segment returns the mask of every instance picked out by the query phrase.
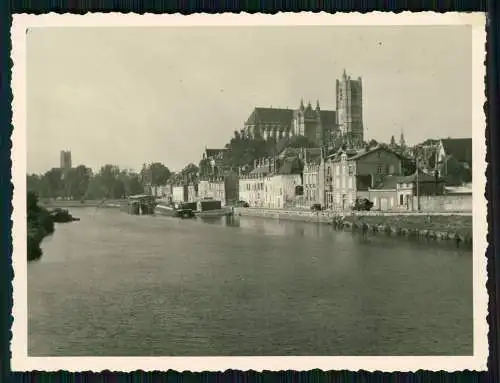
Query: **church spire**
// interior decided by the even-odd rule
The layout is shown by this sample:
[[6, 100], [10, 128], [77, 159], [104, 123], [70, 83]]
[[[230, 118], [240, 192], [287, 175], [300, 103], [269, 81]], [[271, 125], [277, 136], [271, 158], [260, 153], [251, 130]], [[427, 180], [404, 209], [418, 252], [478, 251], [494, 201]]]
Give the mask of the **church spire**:
[[320, 110], [320, 107], [319, 100], [317, 100], [316, 105], [316, 110]]
[[302, 96], [301, 98], [300, 105], [300, 109], [303, 110], [304, 110], [304, 104]]
[[405, 148], [406, 145], [404, 135], [403, 130], [401, 130], [400, 140], [400, 144], [401, 148]]

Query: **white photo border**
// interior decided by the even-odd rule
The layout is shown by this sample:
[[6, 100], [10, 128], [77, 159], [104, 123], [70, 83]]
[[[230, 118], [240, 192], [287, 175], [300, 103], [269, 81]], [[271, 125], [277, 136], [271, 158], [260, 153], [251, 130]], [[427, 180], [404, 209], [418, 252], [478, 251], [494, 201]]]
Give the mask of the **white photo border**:
[[[257, 14], [194, 14], [190, 15], [172, 14], [157, 15], [149, 14], [91, 13], [83, 15], [49, 13], [41, 15], [15, 14], [11, 30], [12, 52], [13, 132], [12, 136], [13, 228], [13, 318], [11, 350], [12, 354], [11, 365], [12, 371], [90, 371], [99, 372], [104, 370], [128, 372], [137, 370], [150, 371], [162, 371], [171, 370], [182, 371], [269, 370], [274, 371], [287, 370], [304, 371], [314, 369], [333, 370], [401, 372], [422, 370], [439, 371], [487, 371], [488, 345], [488, 295], [486, 287], [487, 277], [487, 201], [484, 195], [486, 183], [486, 148], [485, 137], [486, 121], [483, 109], [485, 101], [486, 13], [466, 13], [404, 12], [399, 14], [379, 12], [365, 13], [339, 13], [335, 14], [303, 12], [299, 13]], [[473, 356], [387, 356], [381, 357], [342, 356], [234, 357], [28, 357], [28, 343], [26, 233], [26, 171], [27, 167], [26, 138], [26, 29], [36, 27], [76, 27], [207, 26], [260, 26], [264, 25], [294, 26], [305, 25], [364, 26], [416, 25], [420, 26], [441, 25], [470, 25], [472, 36], [472, 124], [473, 150], [473, 279], [474, 305]]]

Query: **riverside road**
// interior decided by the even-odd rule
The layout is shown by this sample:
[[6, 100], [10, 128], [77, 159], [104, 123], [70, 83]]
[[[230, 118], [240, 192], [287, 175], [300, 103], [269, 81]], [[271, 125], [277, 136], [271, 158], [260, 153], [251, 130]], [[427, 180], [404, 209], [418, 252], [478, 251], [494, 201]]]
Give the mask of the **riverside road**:
[[41, 260], [28, 264], [29, 356], [171, 356], [300, 355], [471, 355], [473, 342], [472, 252], [459, 248], [376, 236], [364, 237], [356, 233], [335, 231], [328, 225], [242, 216], [208, 221], [186, 220], [155, 216], [132, 216], [114, 209], [74, 208], [72, 212], [81, 222], [57, 225], [54, 235], [45, 239], [42, 244], [44, 254]]

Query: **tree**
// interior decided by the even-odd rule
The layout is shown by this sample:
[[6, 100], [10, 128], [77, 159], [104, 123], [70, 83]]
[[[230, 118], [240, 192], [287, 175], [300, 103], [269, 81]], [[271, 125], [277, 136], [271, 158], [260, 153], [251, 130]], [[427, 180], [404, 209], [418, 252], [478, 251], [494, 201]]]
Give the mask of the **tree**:
[[34, 193], [39, 194], [40, 188], [41, 178], [39, 175], [35, 174], [30, 174], [28, 175], [27, 176], [27, 190]]
[[166, 185], [171, 176], [171, 172], [164, 164], [157, 162], [147, 165], [143, 164], [140, 174], [140, 180], [143, 185], [160, 186]]
[[211, 174], [212, 170], [212, 168], [210, 162], [207, 158], [202, 158], [199, 163], [198, 167], [199, 169], [200, 175], [204, 175]]
[[440, 167], [440, 173], [443, 177], [445, 181], [446, 185], [453, 186], [458, 186], [470, 180], [472, 175], [469, 169], [468, 169], [453, 156], [447, 156], [443, 161]]
[[141, 182], [141, 179], [139, 174], [130, 170], [121, 170], [119, 175], [118, 180], [121, 185], [117, 185], [119, 191], [123, 191], [124, 196], [128, 196], [133, 195], [140, 194], [144, 193], [144, 187]]
[[131, 195], [140, 194], [144, 192], [144, 188], [140, 181], [140, 177], [138, 173], [136, 173], [129, 174], [128, 194]]
[[375, 147], [379, 145], [378, 141], [374, 140], [376, 139], [372, 139], [366, 144], [366, 148], [369, 149]]
[[80, 165], [75, 168], [70, 169], [67, 174], [64, 180], [65, 185], [69, 195], [70, 196], [76, 199], [81, 199], [85, 198], [88, 189], [92, 178], [92, 170], [84, 165]]
[[405, 176], [414, 174], [416, 170], [416, 164], [414, 160], [410, 159], [405, 157], [402, 161], [401, 164], [402, 172]]
[[183, 168], [181, 172], [181, 176], [184, 182], [194, 182], [198, 179], [199, 173], [199, 167], [192, 163], [190, 163]]
[[151, 184], [154, 186], [159, 186], [166, 185], [167, 182], [171, 175], [171, 173], [169, 169], [163, 164], [158, 162], [156, 162], [149, 165], [149, 171], [151, 174]]
[[51, 197], [54, 198], [59, 197], [63, 195], [63, 177], [62, 170], [58, 168], [53, 168], [45, 173], [42, 177], [46, 179], [46, 183], [44, 186], [47, 193], [47, 197]]
[[125, 188], [123, 180], [120, 176], [121, 172], [119, 167], [115, 165], [108, 164], [103, 166], [102, 166], [100, 170], [94, 179], [91, 191], [97, 194], [101, 198], [123, 198], [125, 195]]

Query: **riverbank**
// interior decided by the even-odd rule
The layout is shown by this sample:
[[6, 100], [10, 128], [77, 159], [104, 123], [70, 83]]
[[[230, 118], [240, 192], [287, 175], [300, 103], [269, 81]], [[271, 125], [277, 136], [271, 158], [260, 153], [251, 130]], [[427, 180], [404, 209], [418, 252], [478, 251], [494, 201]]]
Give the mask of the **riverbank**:
[[366, 212], [346, 213], [341, 221], [338, 213], [326, 211], [316, 212], [301, 210], [286, 210], [251, 208], [235, 208], [235, 214], [243, 216], [253, 216], [280, 219], [322, 223], [334, 225], [336, 229], [359, 230], [364, 234], [377, 233], [399, 236], [422, 238], [433, 240], [446, 240], [457, 244], [472, 245], [472, 215], [467, 213], [418, 213], [414, 212], [396, 213]]
[[27, 260], [30, 261], [38, 259], [42, 256], [42, 251], [40, 245], [43, 239], [54, 232], [54, 222], [52, 217], [47, 209], [39, 204], [36, 196], [32, 193], [28, 192], [27, 199]]
[[122, 206], [127, 201], [123, 199], [116, 200], [87, 200], [83, 201], [75, 200], [41, 200], [39, 204], [47, 208], [62, 208], [69, 209], [67, 208], [90, 207], [98, 207], [117, 208]]

